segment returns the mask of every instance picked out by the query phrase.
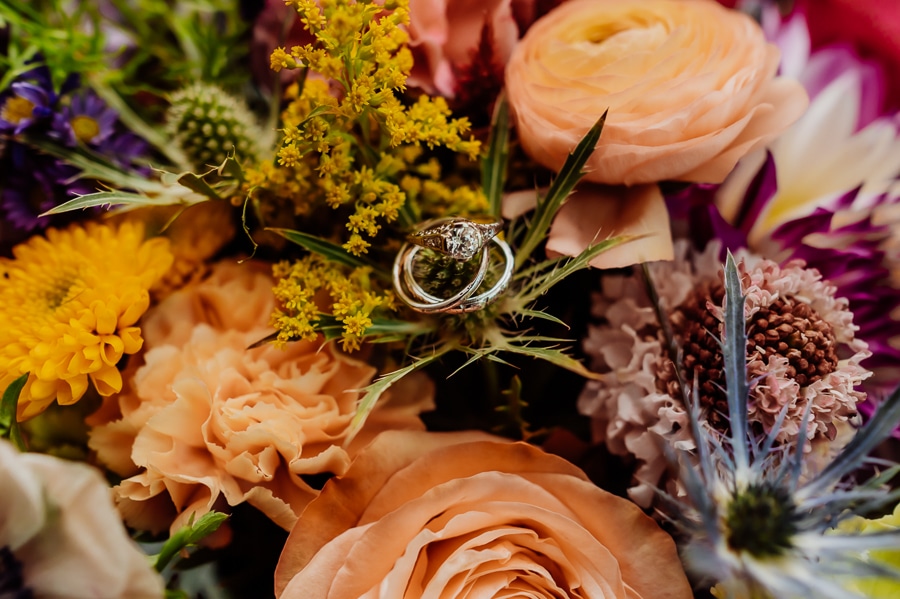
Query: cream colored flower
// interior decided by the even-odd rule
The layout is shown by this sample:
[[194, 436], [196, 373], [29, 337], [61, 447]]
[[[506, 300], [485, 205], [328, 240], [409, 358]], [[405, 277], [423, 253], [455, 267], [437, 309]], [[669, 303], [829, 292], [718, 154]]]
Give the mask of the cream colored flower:
[[587, 181], [628, 185], [669, 180], [721, 183], [742, 156], [764, 146], [799, 117], [807, 105], [806, 93], [797, 82], [777, 77], [779, 50], [767, 42], [760, 27], [747, 15], [724, 8], [713, 0], [570, 0], [534, 23], [511, 55], [506, 74], [507, 93], [523, 148], [532, 158], [551, 169], [559, 170], [568, 154], [606, 109], [610, 109], [601, 138], [587, 165]]
[[320, 496], [305, 510], [287, 541], [276, 571], [276, 595], [281, 599], [375, 599], [542, 597], [658, 599], [690, 598], [692, 594], [671, 537], [632, 503], [599, 489], [574, 465], [524, 443], [513, 443], [476, 432], [436, 433], [394, 431], [383, 433], [357, 457], [347, 474], [328, 483]]
[[[794, 262], [781, 267], [768, 260], [747, 254], [741, 256], [749, 340], [747, 358], [748, 378], [754, 382], [750, 393], [749, 422], [765, 434], [772, 430], [782, 409], [787, 413], [776, 440], [791, 444], [801, 435], [812, 441], [808, 465], [812, 471], [831, 449], [817, 446], [819, 441], [829, 445], [837, 439], [845, 440], [852, 431], [848, 423], [856, 417], [856, 406], [866, 395], [855, 388], [871, 373], [859, 364], [869, 353], [864, 343], [854, 338], [855, 330], [846, 300], [834, 298], [834, 289], [814, 271]], [[637, 485], [628, 492], [639, 505], [650, 506], [654, 497], [653, 489], [667, 468], [660, 444], [664, 440], [681, 449], [693, 449], [687, 412], [662, 333], [640, 277], [611, 276], [604, 279], [604, 287], [593, 308], [595, 314], [606, 322], [591, 329], [584, 345], [596, 371], [606, 373], [604, 380], [588, 383], [579, 400], [579, 410], [592, 418], [594, 439], [605, 443], [614, 454], [634, 456], [638, 460]], [[721, 336], [723, 288], [720, 277], [719, 244], [710, 244], [704, 252], [693, 255], [687, 242], [677, 242], [674, 263], [653, 263], [650, 268], [663, 311], [683, 352], [681, 366], [689, 382], [697, 375], [699, 398], [709, 426], [726, 431], [728, 424], [724, 382], [723, 358], [716, 336]], [[806, 430], [800, 428], [806, 407], [811, 411]]]
[[[225, 263], [215, 265], [209, 278], [172, 294], [147, 316], [145, 327], [147, 346], [142, 365], [128, 369], [128, 389], [107, 403], [93, 419], [90, 444], [101, 460], [124, 479], [115, 489], [117, 501], [128, 523], [143, 530], [178, 529], [193, 515], [199, 516], [217, 507], [248, 502], [285, 529], [290, 528], [303, 508], [318, 493], [303, 476], [329, 473], [342, 474], [349, 466], [352, 449], [342, 446], [362, 388], [371, 382], [375, 369], [364, 362], [346, 357], [330, 344], [295, 342], [283, 350], [269, 344], [253, 349], [246, 349], [272, 332], [267, 325], [274, 303], [268, 265]], [[430, 407], [432, 391], [429, 383], [417, 387], [415, 397], [399, 403], [396, 398], [374, 412], [356, 445], [361, 445], [382, 427], [423, 428], [417, 413]]]
[[150, 566], [146, 556], [128, 536], [110, 499], [108, 486], [98, 472], [89, 466], [39, 454], [20, 454], [8, 441], [0, 440], [0, 586], [0, 597], [21, 597], [81, 599], [161, 599], [164, 595], [163, 581]]

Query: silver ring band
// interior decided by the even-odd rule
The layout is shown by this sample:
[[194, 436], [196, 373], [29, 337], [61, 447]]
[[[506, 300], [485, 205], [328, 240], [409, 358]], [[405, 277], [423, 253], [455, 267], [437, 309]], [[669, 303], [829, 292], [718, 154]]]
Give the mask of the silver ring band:
[[[499, 279], [487, 290], [477, 295], [465, 297], [459, 304], [444, 310], [449, 313], [462, 313], [480, 310], [489, 304], [506, 290], [512, 277], [514, 266], [514, 257], [510, 246], [503, 240], [496, 237], [491, 239], [499, 246], [503, 253], [505, 262], [504, 270]], [[421, 286], [412, 274], [412, 258], [415, 254], [411, 254], [407, 259], [404, 275], [404, 281], [412, 294], [424, 301], [433, 303], [442, 301], [441, 299], [428, 293]]]
[[425, 291], [413, 275], [414, 259], [423, 246], [407, 243], [403, 245], [394, 262], [392, 273], [394, 288], [400, 299], [414, 310], [424, 313], [447, 313], [456, 314], [480, 310], [492, 302], [504, 292], [511, 281], [514, 267], [514, 257], [511, 249], [505, 241], [494, 236], [490, 239], [498, 245], [503, 253], [505, 263], [503, 273], [488, 291], [472, 296], [484, 280], [490, 260], [490, 248], [486, 245], [482, 247], [482, 256], [475, 277], [452, 296], [446, 299], [439, 298]]

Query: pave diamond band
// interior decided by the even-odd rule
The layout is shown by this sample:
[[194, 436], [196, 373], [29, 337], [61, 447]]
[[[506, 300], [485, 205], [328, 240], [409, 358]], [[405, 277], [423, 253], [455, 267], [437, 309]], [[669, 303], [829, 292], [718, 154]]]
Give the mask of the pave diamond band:
[[[392, 273], [394, 288], [399, 298], [414, 310], [424, 313], [451, 313], [455, 314], [480, 310], [495, 300], [506, 290], [512, 277], [514, 262], [512, 251], [507, 243], [496, 236], [502, 227], [501, 223], [481, 224], [459, 218], [448, 218], [430, 222], [428, 227], [409, 236], [409, 242], [402, 246], [395, 260]], [[461, 287], [450, 297], [443, 299], [428, 293], [414, 275], [416, 256], [425, 248], [434, 250], [458, 260], [470, 260], [480, 252], [478, 268], [473, 278]], [[503, 270], [496, 281], [486, 291], [476, 293], [484, 281], [491, 261], [491, 242], [499, 248], [504, 262]]]
[[501, 222], [480, 223], [457, 217], [446, 217], [427, 222], [426, 227], [409, 235], [407, 239], [412, 244], [433, 250], [461, 261], [469, 261], [496, 236], [502, 228]]

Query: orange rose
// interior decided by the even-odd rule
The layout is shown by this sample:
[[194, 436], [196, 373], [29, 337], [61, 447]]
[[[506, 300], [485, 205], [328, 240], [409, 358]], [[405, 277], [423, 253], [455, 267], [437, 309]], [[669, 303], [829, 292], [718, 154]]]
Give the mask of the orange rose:
[[609, 115], [598, 145], [588, 162], [587, 180], [611, 184], [633, 184], [667, 180], [720, 183], [744, 154], [764, 146], [803, 114], [808, 99], [799, 83], [775, 76], [779, 61], [778, 49], [765, 41], [762, 30], [749, 16], [720, 6], [713, 0], [574, 0], [561, 5], [533, 25], [513, 53], [506, 71], [506, 86], [523, 148], [538, 162], [557, 171], [580, 139], [608, 107]]
[[671, 538], [637, 507], [594, 486], [578, 468], [525, 443], [511, 443], [480, 433], [391, 432], [383, 433], [358, 456], [345, 475], [330, 482], [304, 512], [287, 541], [276, 572], [276, 593], [281, 599], [438, 598], [565, 596], [569, 597], [688, 598], [692, 595]]

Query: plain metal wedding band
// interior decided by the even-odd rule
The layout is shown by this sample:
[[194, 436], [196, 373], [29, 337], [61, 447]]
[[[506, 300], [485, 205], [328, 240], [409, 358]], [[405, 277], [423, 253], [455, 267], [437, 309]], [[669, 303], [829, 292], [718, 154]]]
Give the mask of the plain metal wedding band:
[[431, 296], [431, 301], [421, 296], [412, 297], [406, 292], [404, 284], [406, 277], [407, 264], [412, 264], [412, 259], [423, 247], [406, 243], [401, 249], [395, 260], [392, 273], [394, 289], [401, 300], [414, 310], [425, 313], [449, 312], [475, 292], [484, 280], [489, 263], [489, 247], [483, 247], [478, 270], [474, 278], [453, 295], [445, 300]]
[[[482, 309], [491, 303], [506, 290], [512, 277], [514, 265], [514, 258], [511, 248], [504, 240], [495, 237], [491, 240], [497, 244], [503, 253], [505, 262], [503, 271], [498, 280], [487, 290], [477, 295], [471, 295], [461, 300], [458, 304], [447, 307], [443, 311], [449, 313], [463, 313], [475, 311]], [[426, 292], [416, 280], [412, 273], [412, 260], [415, 254], [409, 254], [404, 265], [404, 281], [412, 294], [421, 300], [431, 303], [441, 302], [441, 299]]]

